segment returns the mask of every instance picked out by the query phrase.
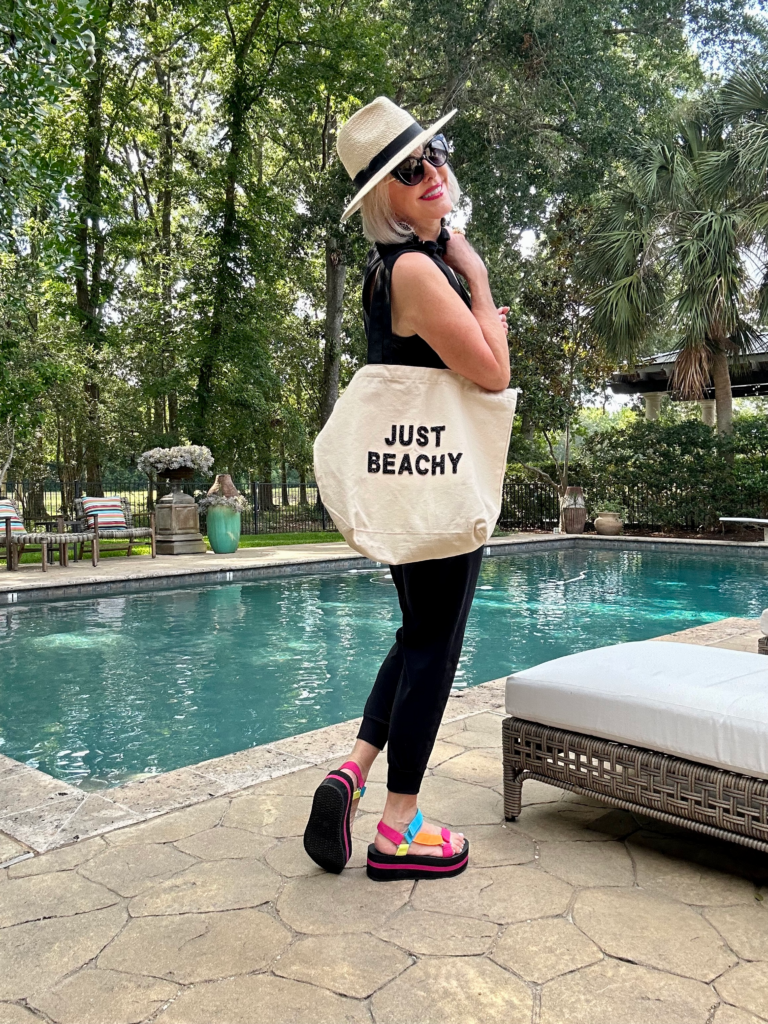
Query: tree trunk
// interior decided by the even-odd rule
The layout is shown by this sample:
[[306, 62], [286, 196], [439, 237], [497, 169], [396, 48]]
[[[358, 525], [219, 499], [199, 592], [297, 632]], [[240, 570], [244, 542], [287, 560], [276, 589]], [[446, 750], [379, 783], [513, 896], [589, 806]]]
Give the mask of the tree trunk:
[[321, 392], [320, 423], [322, 428], [328, 420], [338, 399], [344, 290], [346, 274], [346, 265], [343, 255], [337, 246], [335, 239], [329, 237], [326, 241], [326, 314], [324, 336], [325, 340]]
[[168, 428], [174, 442], [177, 442], [176, 434], [178, 427], [178, 393], [174, 390], [170, 390], [168, 396]]
[[220, 237], [210, 325], [207, 342], [199, 370], [195, 396], [196, 408], [192, 440], [198, 444], [205, 444], [208, 417], [212, 403], [214, 382], [227, 308], [234, 297], [236, 282], [232, 270], [233, 257], [237, 248], [236, 199], [243, 127], [241, 112], [237, 110], [229, 125], [230, 149], [228, 155], [225, 181], [224, 214]]
[[721, 346], [712, 357], [712, 378], [715, 388], [717, 431], [721, 434], [731, 434], [733, 427], [733, 405], [731, 381], [727, 352]]
[[[174, 361], [174, 354], [171, 348], [171, 340], [173, 336], [172, 256], [172, 240], [171, 233], [173, 200], [174, 136], [171, 113], [172, 105], [172, 95], [170, 67], [164, 68], [160, 58], [154, 57], [154, 64], [156, 80], [161, 91], [159, 106], [159, 181], [158, 204], [160, 211], [160, 272], [161, 318], [160, 372], [165, 377], [171, 369]], [[167, 431], [170, 425], [165, 418], [165, 400], [163, 396], [163, 432]], [[153, 3], [150, 7], [152, 15], [156, 21], [156, 11]], [[171, 417], [169, 400], [169, 420], [176, 417]]]
[[300, 505], [307, 505], [308, 503], [306, 475], [306, 471], [305, 467], [301, 467], [299, 475], [300, 486], [299, 495], [299, 501]]
[[100, 401], [100, 387], [97, 382], [92, 381], [85, 384], [85, 388], [88, 405], [88, 426], [85, 459], [86, 481], [87, 495], [93, 497], [103, 497], [103, 487], [101, 477], [101, 466], [100, 462], [101, 446], [99, 405]]
[[165, 431], [165, 398], [162, 396], [155, 396], [153, 400], [153, 427], [155, 435], [162, 435]]
[[[105, 242], [101, 224], [102, 203], [101, 172], [104, 156], [102, 113], [105, 74], [102, 49], [99, 45], [95, 52], [95, 63], [85, 89], [85, 100], [87, 128], [84, 140], [82, 174], [78, 213], [79, 223], [76, 234], [78, 254], [78, 266], [75, 272], [75, 291], [84, 347], [88, 353], [97, 354], [101, 348], [102, 334], [99, 316], [100, 309]], [[86, 473], [92, 495], [101, 496], [101, 467], [100, 390], [97, 378], [98, 363], [87, 355], [89, 374], [84, 387], [86, 400], [88, 426], [85, 442]]]
[[15, 449], [15, 429], [11, 424], [11, 417], [8, 416], [6, 427], [7, 431], [8, 453], [6, 458], [2, 466], [0, 466], [0, 492], [1, 492], [8, 470], [12, 461]]
[[272, 481], [272, 459], [271, 452], [263, 448], [257, 455], [257, 475], [260, 482], [258, 486], [258, 499], [260, 511], [276, 511], [277, 506], [275, 506]]
[[522, 435], [525, 440], [532, 441], [534, 437], [534, 429], [532, 419], [529, 412], [524, 409], [521, 412], [521, 431]]
[[247, 121], [249, 113], [261, 94], [262, 89], [256, 89], [247, 65], [248, 57], [273, 0], [262, 0], [241, 38], [233, 41], [233, 65], [229, 88], [224, 100], [226, 134], [229, 144], [223, 173], [224, 187], [222, 225], [220, 230], [208, 337], [199, 368], [195, 392], [195, 413], [191, 434], [193, 443], [203, 444], [213, 397], [213, 388], [220, 355], [221, 341], [228, 312], [237, 302], [240, 279], [236, 268], [236, 256], [240, 241], [238, 228], [236, 199], [242, 159], [250, 143], [250, 136]]
[[287, 467], [284, 444], [281, 442], [280, 458], [281, 480], [281, 497], [283, 506], [288, 507], [290, 503], [287, 481]]

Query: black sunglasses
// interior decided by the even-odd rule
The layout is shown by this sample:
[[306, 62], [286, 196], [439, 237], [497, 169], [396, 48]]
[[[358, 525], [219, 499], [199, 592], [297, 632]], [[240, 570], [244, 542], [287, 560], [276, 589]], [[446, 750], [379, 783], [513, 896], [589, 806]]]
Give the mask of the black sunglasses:
[[423, 153], [420, 157], [410, 156], [390, 172], [394, 178], [407, 186], [414, 186], [420, 184], [424, 178], [424, 164], [425, 160], [435, 167], [441, 167], [447, 163], [449, 155], [448, 143], [443, 134], [437, 135], [425, 145]]

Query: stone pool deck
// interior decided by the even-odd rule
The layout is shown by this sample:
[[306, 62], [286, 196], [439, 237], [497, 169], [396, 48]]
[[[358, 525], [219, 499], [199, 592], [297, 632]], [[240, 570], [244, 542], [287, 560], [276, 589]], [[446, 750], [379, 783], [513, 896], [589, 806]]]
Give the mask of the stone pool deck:
[[[422, 805], [431, 818], [465, 830], [472, 842], [471, 867], [458, 878], [433, 882], [376, 884], [365, 877], [364, 860], [385, 796], [383, 761], [375, 766], [354, 830], [356, 846], [350, 865], [340, 877], [321, 873], [304, 855], [301, 838], [315, 786], [349, 743], [354, 722], [271, 745], [288, 759], [279, 777], [257, 782], [252, 752], [244, 752], [239, 786], [230, 762], [226, 794], [215, 791], [222, 776], [200, 764], [192, 769], [210, 780], [209, 792], [174, 796], [190, 805], [166, 812], [139, 823], [102, 822], [103, 833], [74, 843], [72, 834], [38, 837], [42, 847], [68, 843], [36, 855], [6, 835], [0, 861], [22, 857], [0, 872], [0, 1024], [140, 1024], [402, 1024], [757, 1024], [768, 1019], [768, 858], [754, 851], [605, 807], [598, 802], [529, 780], [524, 786], [524, 809], [517, 823], [503, 823], [500, 748], [503, 684], [499, 679], [450, 700], [423, 789]], [[731, 619], [660, 639], [755, 650], [757, 622]], [[0, 764], [0, 808], [17, 787], [15, 762]]]

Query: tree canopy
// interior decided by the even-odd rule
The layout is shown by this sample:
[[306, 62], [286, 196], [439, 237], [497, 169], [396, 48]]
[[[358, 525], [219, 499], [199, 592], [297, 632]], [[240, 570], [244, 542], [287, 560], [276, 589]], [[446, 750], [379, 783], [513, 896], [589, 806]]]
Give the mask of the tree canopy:
[[[463, 188], [467, 233], [487, 261], [497, 301], [511, 306], [512, 361], [524, 383], [521, 411], [534, 425], [557, 427], [569, 402], [562, 389], [564, 320], [575, 307], [570, 262], [580, 242], [563, 224], [586, 224], [605, 189], [624, 176], [639, 138], [663, 135], [681, 102], [693, 100], [717, 77], [719, 66], [756, 59], [765, 44], [765, 23], [746, 0], [597, 0], [589, 4], [547, 0], [438, 0], [428, 5], [403, 0], [0, 0], [0, 374], [0, 468], [14, 445], [10, 472], [18, 476], [56, 474], [65, 485], [82, 478], [95, 490], [107, 470], [131, 465], [146, 447], [190, 441], [211, 446], [219, 467], [268, 479], [280, 469], [304, 480], [311, 471], [311, 443], [345, 382], [365, 358], [358, 285], [368, 246], [356, 217], [342, 227], [337, 220], [352, 187], [334, 153], [337, 129], [355, 109], [384, 92], [426, 123], [455, 106], [452, 161]], [[577, 348], [582, 391], [596, 388], [604, 362], [580, 333]], [[529, 258], [519, 244], [525, 231], [538, 232], [538, 252]]]

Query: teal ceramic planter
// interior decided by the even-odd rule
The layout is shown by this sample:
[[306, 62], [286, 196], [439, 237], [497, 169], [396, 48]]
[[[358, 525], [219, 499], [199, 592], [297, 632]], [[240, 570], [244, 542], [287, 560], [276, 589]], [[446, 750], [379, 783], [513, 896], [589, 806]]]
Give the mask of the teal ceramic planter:
[[241, 516], [240, 512], [222, 505], [210, 507], [207, 511], [206, 521], [207, 525], [207, 534], [213, 551], [219, 554], [235, 552], [238, 548], [241, 529]]

